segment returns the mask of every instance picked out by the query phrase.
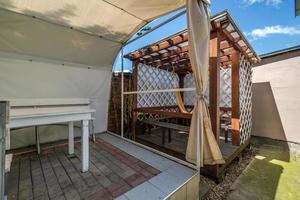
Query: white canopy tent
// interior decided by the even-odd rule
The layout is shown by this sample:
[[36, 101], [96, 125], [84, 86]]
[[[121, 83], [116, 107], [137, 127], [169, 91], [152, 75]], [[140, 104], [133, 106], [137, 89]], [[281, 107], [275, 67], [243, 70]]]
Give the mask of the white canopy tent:
[[17, 53], [64, 61], [84, 64], [94, 66], [111, 66], [122, 44], [127, 41], [134, 32], [151, 20], [161, 15], [179, 8], [185, 4], [185, 0], [159, 0], [145, 1], [131, 0], [127, 1], [117, 0], [92, 0], [88, 1], [74, 0], [59, 0], [42, 1], [30, 0], [26, 1], [18, 0], [0, 0], [0, 18], [1, 22], [0, 33], [1, 33], [0, 40], [1, 51]]
[[[92, 0], [88, 1], [74, 0], [44, 0], [40, 1], [32, 0], [0, 0], [0, 99], [25, 98], [90, 98], [92, 102], [92, 107], [96, 109], [96, 122], [95, 132], [101, 132], [106, 130], [111, 70], [115, 58], [123, 44], [131, 37], [134, 32], [151, 20], [159, 16], [184, 6], [185, 0], [155, 0], [149, 1], [127, 0]], [[32, 129], [18, 130], [29, 134], [12, 135], [12, 148], [35, 143]], [[61, 134], [63, 129], [59, 127], [43, 127], [41, 132], [57, 133], [55, 134], [41, 134], [41, 142], [49, 141], [66, 138], [67, 134]]]

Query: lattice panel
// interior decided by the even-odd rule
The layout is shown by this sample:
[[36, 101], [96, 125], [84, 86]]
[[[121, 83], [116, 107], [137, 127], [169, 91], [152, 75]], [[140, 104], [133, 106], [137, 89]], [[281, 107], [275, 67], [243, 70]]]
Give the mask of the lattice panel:
[[[186, 105], [190, 105], [190, 106], [194, 105], [195, 100], [196, 96], [196, 95], [195, 91], [185, 91], [184, 93], [183, 91], [183, 96], [184, 104]], [[184, 88], [194, 88], [195, 86], [193, 75], [194, 74], [187, 74], [184, 78]]]
[[[220, 107], [231, 107], [231, 68], [223, 69], [225, 68], [220, 68]], [[196, 94], [195, 92], [184, 92], [184, 99], [185, 105], [194, 105]], [[190, 88], [195, 87], [194, 79], [192, 74], [189, 74], [185, 76], [184, 81], [184, 87], [186, 88]], [[205, 93], [205, 98], [208, 103], [209, 101], [209, 88], [207, 88], [207, 90]]]
[[250, 137], [251, 133], [252, 121], [252, 72], [252, 67], [250, 62], [248, 62], [244, 56], [241, 56], [240, 65], [240, 140], [241, 138], [240, 143], [242, 144], [247, 141]]
[[[162, 116], [157, 114], [153, 114], [141, 112], [137, 114], [137, 119], [138, 121], [142, 121], [146, 119], [157, 119], [161, 117]], [[169, 108], [161, 109], [162, 111], [175, 112], [180, 112], [179, 109], [174, 107], [175, 108]]]
[[231, 81], [232, 72], [231, 68], [224, 68], [220, 67], [220, 107], [232, 107], [231, 102], [232, 97], [231, 96], [232, 92]]
[[[139, 63], [138, 70], [138, 76], [137, 87], [138, 91], [158, 90], [165, 89], [172, 89], [178, 86], [179, 79], [177, 75], [171, 72], [164, 70], [152, 67], [147, 66]], [[138, 102], [137, 107], [148, 107], [167, 106], [171, 106], [176, 105], [176, 100], [175, 96], [173, 92], [165, 92], [163, 93], [150, 93], [138, 94], [137, 97]]]

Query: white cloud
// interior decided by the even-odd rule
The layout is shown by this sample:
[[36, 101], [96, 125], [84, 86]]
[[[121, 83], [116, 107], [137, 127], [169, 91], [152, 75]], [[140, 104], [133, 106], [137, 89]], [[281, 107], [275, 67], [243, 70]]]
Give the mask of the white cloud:
[[267, 37], [267, 36], [276, 34], [279, 35], [300, 35], [300, 28], [289, 26], [285, 26], [285, 27], [278, 25], [274, 26], [268, 26], [261, 29], [255, 29], [250, 32], [248, 32], [244, 35], [250, 36], [249, 35], [253, 37], [254, 39], [257, 38], [262, 38]]
[[246, 6], [250, 6], [256, 3], [264, 3], [265, 5], [269, 5], [277, 7], [282, 3], [282, 0], [243, 0], [243, 2]]

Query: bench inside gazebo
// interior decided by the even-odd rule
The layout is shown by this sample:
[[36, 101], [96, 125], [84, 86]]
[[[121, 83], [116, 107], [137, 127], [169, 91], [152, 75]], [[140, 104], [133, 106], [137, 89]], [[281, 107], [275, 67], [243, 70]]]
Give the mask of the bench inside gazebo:
[[[132, 97], [132, 120], [128, 127], [129, 136], [137, 141], [176, 156], [184, 160], [194, 102], [196, 95], [192, 69], [189, 57], [188, 36], [187, 29], [124, 56], [133, 62], [132, 83], [131, 91], [124, 92], [125, 97]], [[260, 60], [245, 37], [239, 29], [228, 12], [225, 11], [212, 17], [211, 21], [209, 73], [209, 86], [205, 96], [209, 108], [213, 132], [226, 163], [225, 165], [208, 166], [203, 168], [202, 173], [215, 178], [221, 177], [225, 167], [249, 144], [251, 129], [251, 81], [252, 65]]]

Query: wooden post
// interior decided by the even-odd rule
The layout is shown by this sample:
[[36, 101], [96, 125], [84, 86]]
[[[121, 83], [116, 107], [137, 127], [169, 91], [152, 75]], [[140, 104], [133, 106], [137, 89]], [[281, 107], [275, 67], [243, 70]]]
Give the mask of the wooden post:
[[232, 144], [235, 145], [239, 146], [240, 144], [240, 130], [239, 126], [240, 122], [240, 104], [239, 100], [240, 92], [240, 55], [239, 51], [235, 50], [232, 54], [232, 74], [231, 78], [232, 84], [232, 116], [231, 120], [232, 128]]
[[219, 32], [214, 32], [212, 33], [211, 34], [210, 44], [209, 75], [209, 108], [211, 120], [212, 130], [214, 134], [218, 144], [219, 144], [220, 130], [220, 110], [219, 106], [220, 96], [220, 47], [220, 36]]
[[[132, 101], [132, 121], [131, 128], [132, 131], [131, 135], [135, 141], [136, 132], [137, 114], [138, 113], [134, 110], [137, 108], [137, 94], [133, 94]], [[136, 59], [133, 64], [133, 70], [132, 87], [132, 91], [137, 91], [138, 72], [138, 65], [139, 63]]]

